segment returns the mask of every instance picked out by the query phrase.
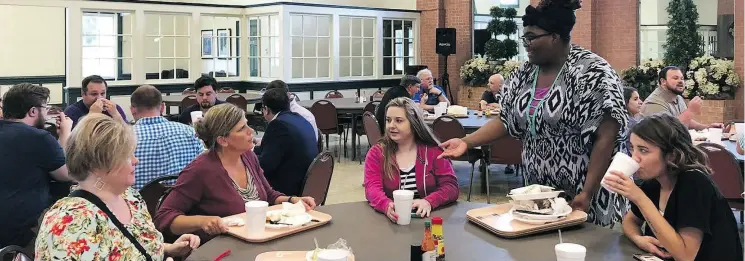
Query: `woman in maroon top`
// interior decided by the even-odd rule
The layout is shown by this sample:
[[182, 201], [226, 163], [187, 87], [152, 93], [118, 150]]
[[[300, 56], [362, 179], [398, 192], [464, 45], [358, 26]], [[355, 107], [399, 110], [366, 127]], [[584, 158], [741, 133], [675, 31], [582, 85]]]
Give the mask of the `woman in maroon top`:
[[194, 126], [199, 137], [203, 139], [209, 151], [200, 155], [182, 171], [172, 191], [164, 200], [155, 217], [155, 224], [160, 231], [176, 235], [195, 232], [205, 242], [215, 236], [227, 231], [227, 227], [220, 218], [245, 212], [245, 202], [255, 200], [267, 201], [271, 204], [279, 204], [283, 202], [295, 203], [301, 200], [309, 210], [316, 206], [313, 197], [302, 197], [286, 196], [272, 188], [266, 180], [258, 162], [257, 156], [253, 152], [253, 130], [248, 125], [243, 111], [231, 104], [221, 104], [210, 109], [202, 120]]

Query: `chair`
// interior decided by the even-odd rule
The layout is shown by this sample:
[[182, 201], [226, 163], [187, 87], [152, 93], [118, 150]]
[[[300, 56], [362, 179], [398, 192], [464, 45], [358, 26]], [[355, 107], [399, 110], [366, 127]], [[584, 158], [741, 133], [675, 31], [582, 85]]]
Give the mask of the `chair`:
[[328, 192], [334, 168], [334, 159], [330, 152], [324, 151], [317, 156], [310, 165], [305, 178], [303, 188], [301, 195], [313, 197], [319, 206], [324, 205]]
[[188, 95], [182, 99], [180, 109], [181, 112], [185, 111], [188, 107], [195, 105], [199, 104], [198, 103], [195, 95]]
[[718, 144], [712, 143], [701, 143], [696, 146], [707, 154], [709, 161], [709, 165], [713, 172], [711, 177], [721, 192], [724, 197], [729, 203], [730, 207], [740, 210], [742, 215], [744, 208], [742, 194], [744, 190], [743, 183], [742, 171], [738, 162], [734, 156], [724, 147]]
[[218, 90], [218, 93], [235, 93], [237, 92], [233, 89], [229, 87], [223, 87]]
[[[367, 135], [367, 130], [363, 123], [363, 119], [364, 115], [360, 115], [357, 121], [357, 126], [355, 126], [358, 140], [357, 143], [357, 148], [353, 148], [359, 152], [356, 154], [360, 155], [359, 160], [360, 164], [362, 164], [362, 159], [361, 155], [362, 155], [359, 151], [360, 143], [361, 145], [360, 138], [363, 135]], [[365, 106], [363, 110], [363, 114], [370, 112], [372, 116], [375, 112], [376, 106], [381, 102], [377, 101], [377, 102], [373, 101], [371, 102], [370, 102]], [[368, 144], [371, 146], [374, 144]], [[374, 120], [374, 115], [373, 117]], [[379, 129], [378, 132], [379, 134]], [[369, 143], [369, 138], [368, 141]]]
[[378, 90], [371, 95], [370, 100], [371, 101], [378, 101], [382, 99], [385, 93], [383, 90]]
[[378, 123], [373, 113], [369, 112], [365, 112], [363, 116], [363, 124], [369, 145], [372, 146], [377, 143], [382, 138], [382, 134], [380, 131]]
[[231, 94], [225, 101], [234, 105], [240, 108], [245, 111], [246, 111], [248, 103], [245, 97], [239, 94]]
[[22, 247], [15, 245], [11, 245], [1, 248], [0, 250], [0, 260], [24, 261], [30, 261], [34, 260], [32, 257], [33, 255], [26, 252]]
[[510, 136], [505, 136], [492, 143], [490, 146], [488, 161], [488, 164], [514, 165], [516, 166], [515, 173], [516, 177], [518, 175], [522, 161], [522, 142]]
[[196, 92], [194, 88], [187, 88], [181, 93], [185, 95], [190, 94], [196, 94]]
[[345, 97], [338, 91], [336, 90], [332, 90], [334, 91], [330, 91], [325, 95], [325, 99], [343, 98]]
[[[458, 120], [450, 116], [441, 116], [433, 122], [432, 127], [434, 134], [442, 141], [446, 141], [455, 138], [462, 138], [466, 136], [466, 133], [464, 128]], [[465, 161], [470, 163], [471, 167], [469, 187], [469, 193], [466, 201], [470, 201], [472, 190], [474, 176], [475, 162], [480, 161], [482, 165], [486, 166], [482, 150], [478, 149], [470, 149], [463, 156], [453, 159], [456, 161]], [[487, 203], [490, 203], [490, 198], [488, 172], [485, 175], [485, 180], [487, 196]]]
[[318, 151], [320, 154], [323, 150], [323, 135], [319, 128], [318, 130], [317, 128], [317, 145]]
[[[315, 117], [317, 126], [321, 133], [326, 136], [326, 148], [329, 149], [329, 134], [336, 134], [341, 136], [346, 133], [340, 127], [338, 119], [338, 115], [336, 107], [330, 101], [326, 100], [318, 100], [311, 106], [310, 111]], [[337, 152], [337, 158], [339, 162], [340, 162], [338, 149]], [[339, 146], [341, 149], [341, 139], [339, 139]]]
[[178, 175], [166, 175], [153, 180], [148, 183], [139, 190], [139, 192], [143, 198], [147, 206], [149, 212], [152, 217], [154, 217], [160, 204], [170, 192], [173, 185], [167, 184], [162, 184], [177, 180]]

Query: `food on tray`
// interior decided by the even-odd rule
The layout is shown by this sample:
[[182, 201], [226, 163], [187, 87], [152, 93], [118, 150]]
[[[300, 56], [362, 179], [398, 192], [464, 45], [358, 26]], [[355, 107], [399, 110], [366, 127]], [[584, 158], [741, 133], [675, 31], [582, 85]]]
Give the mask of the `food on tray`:
[[467, 108], [462, 106], [454, 105], [447, 107], [447, 114], [450, 115], [467, 115]]
[[565, 199], [560, 197], [556, 197], [558, 198], [554, 198], [531, 200], [512, 200], [513, 207], [517, 213], [523, 214], [536, 215], [558, 215], [567, 214], [571, 212], [571, 208]]
[[508, 196], [512, 198], [511, 203], [513, 206], [512, 214], [519, 220], [540, 220], [548, 222], [557, 221], [566, 217], [572, 210], [566, 200], [558, 195], [563, 191], [557, 191], [552, 187], [540, 185], [532, 185], [524, 187], [518, 188], [511, 190]]
[[531, 185], [524, 187], [512, 189], [510, 192], [511, 195], [526, 194], [535, 194], [543, 192], [549, 192], [554, 191], [553, 187], [534, 184], [535, 185]]
[[243, 226], [245, 225], [245, 221], [243, 219], [239, 218], [231, 217], [233, 218], [223, 218], [222, 221], [226, 226], [233, 227], [238, 227]]
[[305, 205], [300, 201], [294, 204], [286, 202], [283, 202], [282, 209], [278, 210], [272, 210], [267, 212], [265, 222], [270, 225], [291, 226], [296, 226], [304, 224], [311, 221], [312, 217], [306, 213]]

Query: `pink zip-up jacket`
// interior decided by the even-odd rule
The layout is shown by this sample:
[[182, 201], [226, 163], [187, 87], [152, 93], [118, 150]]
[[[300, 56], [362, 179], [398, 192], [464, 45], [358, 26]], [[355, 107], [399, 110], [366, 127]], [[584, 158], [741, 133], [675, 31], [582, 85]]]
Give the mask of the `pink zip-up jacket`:
[[[452, 162], [448, 159], [436, 159], [443, 151], [438, 147], [419, 145], [417, 147], [417, 159], [415, 162], [415, 172], [416, 184], [419, 195], [429, 202], [433, 209], [443, 205], [457, 200], [459, 193], [457, 178], [452, 167]], [[394, 173], [393, 178], [389, 180], [385, 175], [383, 169], [383, 151], [381, 145], [376, 144], [369, 151], [365, 160], [364, 177], [365, 191], [366, 197], [371, 207], [380, 212], [385, 213], [390, 202], [392, 202], [392, 192], [400, 188], [400, 172]], [[427, 174], [425, 179], [424, 171], [425, 165], [420, 159], [427, 161]], [[424, 158], [420, 157], [424, 154]], [[396, 170], [400, 169], [396, 166]]]

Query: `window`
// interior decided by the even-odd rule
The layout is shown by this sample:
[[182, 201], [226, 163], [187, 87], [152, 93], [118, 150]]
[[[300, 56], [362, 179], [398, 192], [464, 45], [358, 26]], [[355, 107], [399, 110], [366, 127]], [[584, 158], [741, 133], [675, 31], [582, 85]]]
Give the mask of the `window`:
[[108, 80], [130, 80], [132, 68], [132, 46], [131, 42], [132, 36], [132, 16], [128, 13], [116, 13], [84, 12], [82, 19], [82, 77], [86, 77], [90, 75], [99, 75]]
[[217, 78], [222, 77], [235, 77], [239, 76], [239, 66], [240, 54], [239, 52], [240, 18], [235, 17], [201, 16], [201, 50], [200, 54], [202, 62], [202, 74], [209, 75]]
[[266, 16], [257, 16], [249, 17], [248, 24], [249, 46], [249, 65], [250, 77], [278, 78], [280, 70], [279, 61], [280, 52], [279, 41], [279, 35], [280, 27], [279, 20], [277, 15], [270, 15]]
[[413, 22], [406, 20], [383, 20], [383, 75], [404, 75], [404, 69], [410, 65], [414, 64], [414, 43]]
[[331, 47], [330, 43], [331, 21], [331, 17], [327, 15], [308, 15], [292, 14], [291, 18], [292, 78], [326, 78], [330, 77], [330, 51]]
[[144, 49], [145, 47], [145, 67], [146, 79], [183, 79], [189, 77], [190, 63], [189, 65], [190, 51], [190, 27], [191, 15], [146, 13], [145, 28], [146, 26]]
[[339, 77], [373, 76], [374, 68], [374, 53], [375, 25], [376, 21], [375, 18], [364, 18], [340, 16], [339, 24], [340, 28], [339, 34], [340, 38], [339, 43], [339, 58], [340, 56], [339, 73]]

